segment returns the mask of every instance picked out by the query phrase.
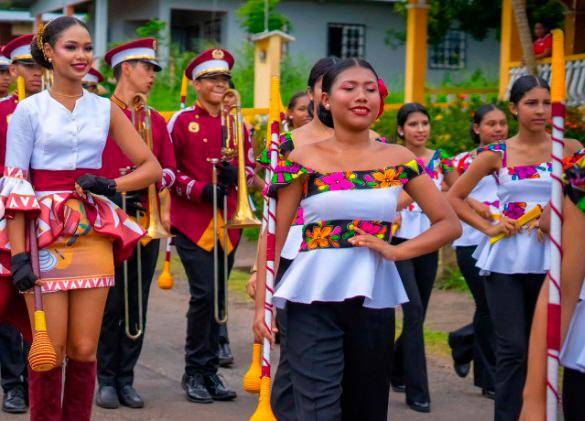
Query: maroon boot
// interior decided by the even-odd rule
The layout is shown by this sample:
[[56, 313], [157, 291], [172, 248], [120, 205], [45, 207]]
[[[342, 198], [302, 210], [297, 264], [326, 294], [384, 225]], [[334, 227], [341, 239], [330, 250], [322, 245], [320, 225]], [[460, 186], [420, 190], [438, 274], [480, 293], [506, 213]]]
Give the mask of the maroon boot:
[[51, 370], [44, 372], [35, 372], [27, 364], [28, 368], [29, 402], [30, 406], [30, 421], [61, 421], [62, 414], [61, 403], [62, 377], [62, 367], [57, 367]]
[[69, 358], [66, 363], [65, 378], [65, 383], [63, 401], [63, 411], [61, 421], [90, 421], [91, 415], [95, 388], [96, 376], [96, 362], [87, 362], [77, 361]]

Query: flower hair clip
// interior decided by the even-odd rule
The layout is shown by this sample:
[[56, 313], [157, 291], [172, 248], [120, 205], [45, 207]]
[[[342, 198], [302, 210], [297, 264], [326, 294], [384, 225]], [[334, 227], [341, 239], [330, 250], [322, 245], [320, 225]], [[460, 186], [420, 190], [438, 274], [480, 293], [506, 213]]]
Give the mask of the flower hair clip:
[[383, 79], [379, 78], [377, 82], [378, 82], [378, 86], [381, 102], [380, 108], [377, 117], [378, 119], [383, 114], [384, 110], [384, 105], [385, 101], [389, 94], [388, 89], [383, 80]]

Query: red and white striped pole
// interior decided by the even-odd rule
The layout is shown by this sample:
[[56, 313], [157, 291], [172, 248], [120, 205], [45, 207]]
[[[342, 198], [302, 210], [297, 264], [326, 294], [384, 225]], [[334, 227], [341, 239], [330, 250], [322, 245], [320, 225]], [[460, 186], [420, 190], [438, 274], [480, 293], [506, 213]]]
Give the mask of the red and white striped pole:
[[565, 97], [566, 93], [565, 78], [564, 36], [562, 30], [553, 30], [551, 95], [552, 103], [552, 156], [553, 168], [552, 175], [553, 181], [551, 203], [551, 227], [550, 232], [551, 250], [549, 275], [549, 300], [547, 318], [547, 421], [557, 421], [559, 396], [558, 381], [560, 343], [560, 324], [561, 304], [560, 299], [561, 265], [562, 250], [561, 245], [562, 212], [563, 192], [562, 179], [564, 148], [564, 139]]
[[[267, 329], [271, 332], [274, 315], [273, 300], [275, 272], [276, 224], [276, 198], [267, 198], [265, 218], [266, 224], [266, 274], [264, 314], [264, 322]], [[277, 421], [270, 406], [271, 380], [271, 342], [264, 338], [262, 352], [262, 374], [258, 406], [250, 421]], [[281, 107], [280, 90], [280, 78], [273, 75], [271, 82], [271, 93], [269, 114], [270, 130], [270, 142], [269, 146], [270, 166], [269, 172], [270, 178], [265, 178], [270, 182], [278, 161], [278, 151], [280, 132], [280, 111]]]

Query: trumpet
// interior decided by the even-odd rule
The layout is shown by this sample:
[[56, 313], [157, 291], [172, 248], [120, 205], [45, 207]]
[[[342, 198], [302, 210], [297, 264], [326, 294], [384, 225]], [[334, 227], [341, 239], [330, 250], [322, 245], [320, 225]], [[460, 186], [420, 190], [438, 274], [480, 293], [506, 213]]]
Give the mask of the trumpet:
[[[221, 158], [212, 158], [208, 160], [212, 165], [213, 202], [214, 258], [214, 319], [219, 324], [226, 324], [228, 319], [227, 300], [228, 262], [228, 229], [240, 229], [250, 227], [260, 226], [261, 222], [256, 218], [249, 204], [247, 183], [245, 171], [245, 150], [244, 123], [241, 106], [241, 98], [239, 92], [234, 89], [228, 89], [224, 95], [221, 102], [222, 147]], [[222, 205], [223, 220], [222, 235], [224, 247], [223, 262], [219, 261], [218, 247], [219, 243], [219, 220], [218, 216], [219, 206], [217, 194], [218, 178], [218, 165], [222, 162], [228, 162], [237, 157], [238, 168], [237, 197], [236, 209], [232, 218], [228, 220], [227, 198], [225, 196]], [[223, 298], [224, 308], [222, 313], [220, 309], [219, 286], [219, 265], [223, 263]], [[226, 103], [230, 97], [234, 99], [233, 104]]]
[[[137, 274], [138, 321], [133, 334], [130, 327], [129, 290], [128, 261], [123, 262], [123, 270], [125, 317], [125, 333], [130, 339], [137, 340], [142, 334], [144, 330], [143, 318], [142, 273], [142, 246], [154, 239], [168, 238], [172, 236], [164, 227], [161, 221], [160, 214], [160, 208], [169, 204], [163, 202], [163, 198], [170, 195], [162, 196], [160, 207], [158, 193], [155, 184], [148, 186], [148, 208], [146, 212], [146, 237], [138, 243], [136, 251]], [[150, 150], [153, 150], [153, 142], [152, 123], [150, 111], [147, 101], [146, 96], [142, 94], [138, 94], [133, 98], [132, 105], [132, 123]], [[127, 210], [127, 205], [126, 194], [122, 193], [122, 207], [125, 213]], [[137, 220], [140, 220], [139, 211], [135, 216]], [[122, 169], [120, 173], [125, 174], [128, 169]]]

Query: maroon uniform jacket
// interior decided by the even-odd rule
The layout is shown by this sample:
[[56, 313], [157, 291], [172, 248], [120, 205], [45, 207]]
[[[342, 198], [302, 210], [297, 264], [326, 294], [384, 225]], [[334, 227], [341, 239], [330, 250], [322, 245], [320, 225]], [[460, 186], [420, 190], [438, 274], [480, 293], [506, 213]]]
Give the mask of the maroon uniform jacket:
[[4, 171], [4, 166], [6, 155], [6, 138], [7, 134], [8, 122], [18, 103], [18, 97], [16, 93], [6, 98], [0, 99], [0, 166], [3, 175]]
[[[151, 117], [153, 137], [153, 153], [158, 160], [163, 170], [163, 177], [162, 182], [158, 185], [159, 189], [165, 188], [171, 188], [174, 182], [176, 164], [174, 152], [171, 140], [166, 125], [164, 118], [155, 110], [151, 108]], [[102, 157], [102, 168], [101, 175], [110, 178], [116, 178], [120, 176], [120, 169], [135, 165], [126, 156], [119, 147], [113, 138], [108, 137]], [[131, 121], [132, 113], [128, 106], [116, 97], [112, 97], [112, 106], [119, 106]]]
[[[179, 231], [204, 250], [210, 251], [214, 248], [213, 239], [213, 212], [212, 205], [201, 200], [201, 196], [204, 186], [212, 182], [212, 166], [208, 158], [220, 158], [222, 146], [222, 131], [220, 117], [211, 115], [198, 102], [196, 105], [180, 111], [173, 115], [168, 125], [177, 159], [177, 167], [176, 180], [172, 189], [171, 223], [174, 228]], [[255, 163], [253, 149], [246, 129], [244, 145], [247, 181], [251, 182], [254, 176], [254, 167]], [[228, 209], [228, 219], [232, 216], [235, 210], [237, 199], [237, 193], [234, 188], [230, 188], [227, 195]], [[229, 243], [222, 247], [230, 253], [238, 242], [241, 235], [241, 230], [229, 230]], [[222, 216], [221, 204], [219, 215], [221, 226]], [[237, 162], [235, 158], [230, 164], [237, 166]], [[223, 241], [223, 235], [219, 232], [220, 241]]]

